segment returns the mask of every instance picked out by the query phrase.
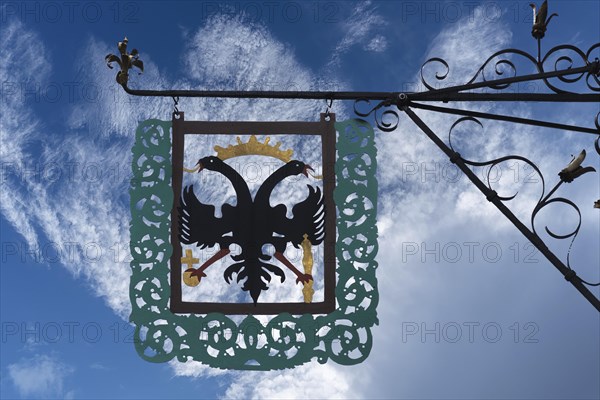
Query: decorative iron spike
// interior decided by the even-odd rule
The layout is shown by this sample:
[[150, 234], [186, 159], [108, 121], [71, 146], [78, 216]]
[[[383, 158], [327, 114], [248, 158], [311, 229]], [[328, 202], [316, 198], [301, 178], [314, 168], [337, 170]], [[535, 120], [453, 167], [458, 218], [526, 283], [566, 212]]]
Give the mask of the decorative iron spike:
[[577, 157], [573, 157], [572, 161], [560, 172], [565, 173], [572, 172], [578, 168], [586, 158], [586, 151], [584, 148]]
[[571, 172], [563, 172], [559, 173], [559, 175], [560, 179], [566, 183], [570, 183], [571, 182], [575, 179], [589, 172], [596, 172], [595, 168], [590, 166], [588, 167], [579, 167], [573, 171]]
[[584, 174], [590, 172], [596, 172], [595, 168], [591, 167], [580, 167], [586, 157], [586, 153], [585, 148], [578, 156], [573, 158], [569, 164], [564, 169], [559, 172], [559, 176], [562, 181], [566, 183], [570, 183], [575, 179]]
[[536, 39], [542, 39], [545, 35], [546, 29], [547, 31], [547, 26], [552, 18], [559, 15], [557, 13], [553, 13], [550, 17], [546, 18], [548, 13], [548, 7], [547, 0], [545, 0], [540, 7], [539, 10], [536, 10], [536, 5], [531, 2], [530, 6], [533, 10], [533, 19], [532, 36]]

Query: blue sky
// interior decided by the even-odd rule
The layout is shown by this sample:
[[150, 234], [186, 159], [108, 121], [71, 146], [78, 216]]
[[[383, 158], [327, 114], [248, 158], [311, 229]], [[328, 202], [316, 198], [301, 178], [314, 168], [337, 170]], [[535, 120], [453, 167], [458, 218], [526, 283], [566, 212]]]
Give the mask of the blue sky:
[[[429, 57], [442, 57], [450, 63], [453, 83], [468, 80], [490, 53], [509, 46], [534, 53], [529, 2], [230, 2], [80, 2], [79, 3], [5, 2], [1, 9], [1, 195], [1, 322], [0, 393], [2, 398], [436, 398], [598, 398], [600, 394], [600, 321], [598, 313], [464, 179], [414, 125], [403, 116], [395, 133], [377, 133], [380, 197], [378, 274], [380, 297], [372, 354], [363, 364], [352, 367], [314, 363], [281, 372], [223, 372], [192, 363], [149, 364], [138, 357], [130, 340], [128, 281], [130, 151], [137, 122], [149, 118], [170, 119], [171, 99], [133, 99], [122, 93], [103, 61], [106, 54], [117, 52], [116, 43], [126, 35], [145, 63], [146, 73], [131, 78], [131, 88], [153, 88], [415, 90], [420, 66]], [[588, 152], [587, 164], [600, 168], [590, 135], [485, 122], [484, 135], [475, 135], [462, 153], [487, 158], [518, 153], [537, 161], [552, 185], [558, 171], [584, 147]], [[325, 102], [256, 100], [181, 100], [187, 119], [312, 120], [325, 109]], [[600, 281], [599, 214], [590, 206], [600, 193], [598, 174], [588, 174], [560, 191], [581, 206], [583, 226], [572, 252], [572, 265], [587, 281]], [[592, 1], [551, 1], [550, 8], [561, 15], [550, 22], [543, 48], [569, 42], [585, 50], [600, 40], [600, 3]], [[476, 109], [592, 126], [599, 104], [555, 105], [477, 105]], [[526, 221], [541, 187], [523, 164], [502, 166], [498, 192], [521, 194], [509, 205]], [[539, 230], [546, 222], [561, 233], [573, 228], [573, 215], [557, 208], [543, 217]], [[454, 119], [423, 112], [421, 117], [443, 137]], [[352, 103], [334, 102], [333, 109], [340, 119], [352, 117]], [[568, 244], [549, 241], [551, 248], [564, 259]]]

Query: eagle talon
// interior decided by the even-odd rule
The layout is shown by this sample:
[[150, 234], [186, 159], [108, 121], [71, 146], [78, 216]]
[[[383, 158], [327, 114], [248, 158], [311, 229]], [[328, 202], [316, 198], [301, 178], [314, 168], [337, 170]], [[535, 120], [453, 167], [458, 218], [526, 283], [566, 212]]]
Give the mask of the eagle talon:
[[305, 284], [309, 283], [309, 281], [313, 281], [313, 279], [312, 275], [308, 274], [300, 274], [296, 280], [296, 283], [300, 283], [301, 281], [304, 285]]
[[202, 277], [206, 277], [207, 276], [202, 270], [198, 269], [190, 268], [185, 271], [186, 273], [190, 273], [190, 276], [193, 276], [198, 278], [198, 280], [201, 280]]
[[194, 269], [195, 268], [188, 268], [183, 274], [183, 281], [187, 286], [194, 287], [200, 284], [201, 279], [202, 277], [206, 277], [206, 275], [203, 271]]

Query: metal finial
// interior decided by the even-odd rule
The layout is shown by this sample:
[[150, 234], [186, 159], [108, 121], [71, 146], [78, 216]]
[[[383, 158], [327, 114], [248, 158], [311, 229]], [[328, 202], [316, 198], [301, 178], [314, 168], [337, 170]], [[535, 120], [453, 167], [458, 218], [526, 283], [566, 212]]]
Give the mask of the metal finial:
[[585, 160], [586, 154], [585, 148], [577, 157], [573, 157], [571, 161], [564, 169], [560, 171], [559, 176], [562, 181], [569, 183], [573, 181], [576, 178], [586, 173], [597, 171], [592, 167], [581, 167], [582, 162]]
[[129, 54], [127, 51], [128, 40], [126, 36], [122, 41], [118, 42], [117, 46], [121, 57], [113, 54], [108, 54], [105, 58], [108, 67], [112, 69], [111, 63], [115, 62], [120, 66], [120, 71], [117, 73], [116, 80], [120, 85], [125, 86], [128, 80], [128, 72], [132, 67], [136, 67], [140, 69], [140, 75], [143, 71], [143, 63], [139, 58], [139, 54], [137, 49], [132, 49]]
[[533, 19], [532, 36], [536, 39], [540, 39], [544, 37], [547, 29], [547, 26], [552, 18], [559, 15], [556, 13], [554, 13], [547, 18], [548, 11], [548, 7], [547, 0], [545, 0], [540, 7], [539, 10], [536, 10], [536, 5], [531, 2], [530, 6], [533, 10]]

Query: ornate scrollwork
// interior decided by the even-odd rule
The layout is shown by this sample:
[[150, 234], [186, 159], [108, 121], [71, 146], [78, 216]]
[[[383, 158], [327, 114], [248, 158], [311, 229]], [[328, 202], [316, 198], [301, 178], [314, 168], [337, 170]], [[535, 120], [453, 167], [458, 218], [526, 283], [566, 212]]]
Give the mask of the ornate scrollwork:
[[[535, 220], [541, 210], [551, 204], [560, 204], [565, 205], [571, 208], [575, 211], [577, 216], [576, 227], [571, 231], [565, 234], [559, 234], [553, 231], [547, 225], [544, 228], [547, 234], [554, 239], [560, 240], [572, 238], [566, 256], [566, 266], [571, 269], [570, 260], [571, 250], [574, 242], [580, 230], [582, 222], [580, 209], [574, 202], [564, 197], [552, 197], [554, 194], [563, 183], [569, 183], [573, 181], [584, 174], [597, 171], [592, 167], [584, 167], [581, 165], [585, 159], [586, 154], [585, 149], [576, 157], [558, 174], [560, 179], [558, 183], [546, 194], [546, 182], [543, 174], [536, 164], [524, 157], [517, 155], [510, 155], [483, 162], [466, 159], [457, 152], [452, 142], [452, 135], [456, 127], [462, 123], [469, 121], [474, 122], [482, 129], [483, 125], [477, 118], [471, 117], [463, 117], [456, 120], [449, 129], [448, 138], [448, 142], [449, 148], [455, 153], [454, 157], [458, 158], [468, 165], [476, 167], [489, 167], [486, 179], [486, 184], [489, 190], [494, 191], [490, 177], [491, 170], [500, 164], [510, 160], [523, 162], [530, 166], [540, 178], [541, 184], [541, 194], [531, 214], [531, 229], [536, 236], [542, 241], [542, 240], [536, 229]], [[498, 199], [503, 202], [512, 200], [516, 197], [518, 193], [513, 195], [505, 196], [497, 195]], [[600, 135], [595, 142], [596, 151], [600, 154]], [[582, 280], [585, 284], [597, 286], [598, 285]]]
[[[488, 172], [486, 177], [487, 185], [490, 190], [493, 190], [490, 174], [494, 167], [498, 166], [500, 164], [511, 160], [524, 162], [527, 164], [540, 176], [542, 184], [542, 193], [539, 200], [542, 201], [545, 185], [543, 175], [537, 166], [532, 162], [524, 157], [517, 155], [511, 155], [502, 157], [488, 161], [480, 162], [467, 159], [461, 156], [459, 152], [456, 151], [452, 142], [452, 134], [455, 128], [460, 124], [469, 121], [474, 122], [483, 128], [483, 124], [476, 118], [472, 117], [461, 117], [455, 121], [449, 129], [448, 138], [449, 147], [460, 157], [465, 164], [477, 167], [489, 167]], [[498, 195], [499, 199], [503, 201], [509, 201], [515, 198], [517, 194], [510, 196], [504, 196]]]
[[376, 155], [373, 128], [363, 120], [352, 120], [335, 123], [340, 137], [337, 144], [338, 158], [335, 166], [338, 185], [335, 189], [334, 196], [338, 210], [336, 256], [338, 261], [336, 293], [337, 307], [331, 314], [316, 316], [309, 314], [296, 316], [286, 313], [279, 314], [264, 324], [252, 315], [245, 317], [239, 324], [224, 314], [214, 313], [203, 315], [174, 314], [170, 311], [169, 260], [172, 250], [169, 237], [170, 211], [173, 204], [173, 194], [171, 186], [170, 139], [170, 121], [149, 120], [140, 124], [137, 130], [132, 162], [133, 174], [130, 191], [132, 220], [130, 231], [131, 235], [132, 273], [130, 288], [132, 311], [130, 319], [135, 325], [135, 347], [141, 357], [152, 362], [165, 362], [175, 358], [181, 362], [195, 360], [216, 368], [251, 370], [285, 369], [317, 359], [322, 364], [329, 359], [341, 364], [348, 365], [360, 363], [368, 356], [372, 345], [371, 327], [378, 322], [376, 311], [378, 300], [376, 269], [377, 238], [376, 217], [377, 206]]
[[[585, 52], [572, 45], [563, 45], [557, 46], [549, 50], [542, 60], [539, 66], [539, 72], [564, 70], [576, 68], [578, 63], [581, 66], [590, 66], [590, 71], [579, 73], [572, 77], [568, 75], [556, 77], [558, 80], [567, 84], [572, 84], [581, 81], [584, 76], [586, 85], [589, 90], [595, 92], [600, 92], [600, 64], [597, 57], [591, 61], [592, 53], [600, 47], [600, 43], [596, 43]], [[548, 79], [543, 79], [546, 86], [556, 93], [574, 93], [563, 89], [551, 83]], [[546, 64], [550, 64], [550, 68], [543, 68]]]
[[[600, 43], [596, 43], [585, 52], [573, 45], [561, 45], [553, 47], [539, 60], [532, 55], [522, 50], [516, 49], [506, 49], [498, 51], [490, 56], [478, 69], [471, 79], [466, 82], [461, 86], [466, 86], [480, 82], [489, 82], [495, 80], [507, 78], [515, 78], [519, 77], [515, 56], [527, 62], [525, 69], [534, 67], [537, 73], [543, 74], [549, 72], [565, 71], [579, 67], [587, 67], [586, 71], [573, 74], [559, 75], [553, 78], [545, 77], [541, 79], [546, 88], [555, 93], [576, 93], [558, 86], [554, 80], [567, 84], [573, 84], [584, 80], [588, 89], [593, 92], [600, 92], [600, 63], [597, 57], [593, 58], [593, 52], [600, 48]], [[422, 66], [420, 72], [422, 84], [429, 90], [438, 90], [441, 82], [447, 79], [450, 74], [450, 67], [448, 62], [438, 57], [429, 58]], [[515, 83], [506, 82], [498, 84], [490, 83], [487, 87], [497, 90], [507, 89]], [[425, 70], [433, 66], [438, 66], [434, 71], [435, 82], [429, 81]], [[468, 90], [468, 87], [462, 87], [456, 91]]]
[[433, 83], [429, 83], [425, 77], [424, 72], [428, 64], [442, 64], [440, 65], [444, 68], [443, 72], [436, 72], [435, 75], [436, 80], [441, 81], [445, 80], [448, 77], [450, 70], [449, 64], [443, 59], [438, 57], [433, 57], [424, 62], [421, 67], [420, 70], [421, 81], [425, 87], [429, 90], [437, 90]]
[[[376, 125], [381, 131], [387, 132], [391, 132], [395, 130], [399, 123], [399, 114], [397, 108], [393, 109], [389, 109], [396, 104], [391, 100], [385, 100], [372, 107], [370, 100], [359, 99], [354, 102], [354, 113], [358, 116], [363, 117], [367, 117], [373, 114]], [[362, 103], [367, 109], [363, 111], [360, 110]]]
[[[497, 52], [490, 56], [479, 68], [472, 78], [463, 84], [468, 85], [477, 82], [480, 78], [482, 82], [495, 79], [506, 78], [510, 74], [512, 78], [517, 76], [517, 69], [514, 62], [508, 58], [508, 55], [518, 55], [523, 57], [534, 64], [537, 64], [536, 59], [529, 54], [521, 50], [515, 49], [506, 49]], [[450, 75], [450, 67], [448, 62], [441, 58], [437, 57], [433, 57], [423, 63], [420, 70], [421, 82], [428, 90], [436, 90], [440, 88], [439, 85], [443, 81]], [[435, 69], [435, 77], [437, 84], [433, 82], [429, 82], [426, 77], [426, 69], [431, 65], [437, 65], [442, 67], [442, 71]], [[489, 66], [493, 66], [494, 77], [489, 78], [485, 75]], [[510, 84], [503, 84], [499, 85], [490, 85], [495, 89], [504, 89], [510, 86]], [[503, 70], [507, 67], [510, 69], [510, 73], [507, 73]]]

